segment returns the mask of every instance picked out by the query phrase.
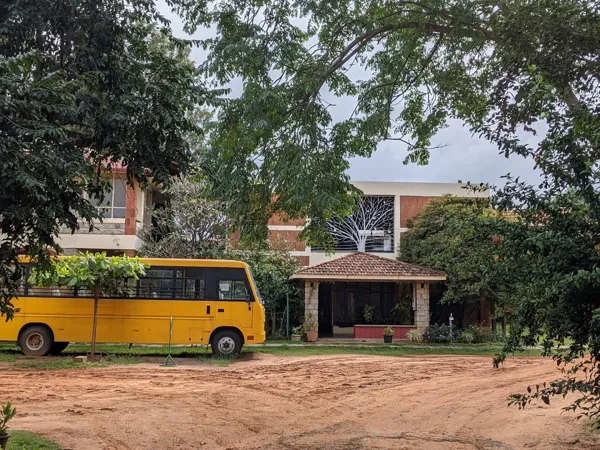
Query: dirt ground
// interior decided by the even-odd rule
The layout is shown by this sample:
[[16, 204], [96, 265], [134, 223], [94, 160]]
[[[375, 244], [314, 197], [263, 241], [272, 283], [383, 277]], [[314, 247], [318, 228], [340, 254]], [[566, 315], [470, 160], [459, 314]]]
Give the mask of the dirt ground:
[[451, 356], [399, 358], [341, 355], [337, 356], [287, 357], [256, 354], [250, 359], [236, 362], [227, 367], [195, 366], [164, 368], [149, 364], [87, 369], [45, 371], [0, 366], [0, 403], [8, 393], [20, 412], [12, 424], [14, 428], [35, 431], [59, 442], [67, 449], [372, 449], [482, 450], [537, 449], [600, 449], [600, 440], [591, 435], [583, 423], [574, 421], [574, 416], [560, 411], [565, 402], [554, 402], [549, 406], [537, 405], [523, 411], [507, 407], [506, 395], [522, 390], [530, 383], [553, 380], [558, 374], [552, 361], [540, 358], [512, 359], [501, 369], [493, 370], [490, 357]]

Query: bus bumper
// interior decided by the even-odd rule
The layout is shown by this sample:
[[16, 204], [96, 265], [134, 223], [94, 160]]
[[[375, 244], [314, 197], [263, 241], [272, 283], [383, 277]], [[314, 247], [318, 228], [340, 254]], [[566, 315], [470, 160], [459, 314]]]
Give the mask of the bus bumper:
[[257, 344], [261, 344], [265, 342], [266, 340], [266, 332], [263, 330], [261, 333], [257, 334], [254, 335], [254, 341], [248, 341], [248, 344], [252, 344], [250, 343]]

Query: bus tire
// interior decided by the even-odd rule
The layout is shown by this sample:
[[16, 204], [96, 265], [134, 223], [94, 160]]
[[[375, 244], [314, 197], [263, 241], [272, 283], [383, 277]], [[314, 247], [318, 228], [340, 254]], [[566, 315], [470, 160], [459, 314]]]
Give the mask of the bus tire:
[[51, 347], [49, 354], [54, 355], [59, 355], [62, 351], [66, 349], [69, 344], [69, 342], [54, 342]]
[[33, 325], [24, 329], [20, 334], [18, 341], [21, 351], [28, 356], [45, 356], [50, 352], [54, 342], [54, 340], [50, 329], [44, 326], [37, 325]]
[[212, 338], [211, 343], [212, 351], [215, 356], [234, 356], [240, 353], [242, 345], [240, 337], [238, 333], [232, 330], [223, 330], [216, 333]]

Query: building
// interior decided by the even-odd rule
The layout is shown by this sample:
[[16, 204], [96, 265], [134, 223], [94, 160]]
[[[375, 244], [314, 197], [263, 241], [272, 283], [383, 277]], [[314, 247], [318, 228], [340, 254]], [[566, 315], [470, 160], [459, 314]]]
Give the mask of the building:
[[356, 220], [351, 224], [346, 223], [331, 227], [332, 234], [337, 234], [334, 252], [329, 253], [321, 249], [308, 247], [299, 237], [306, 221], [301, 219], [287, 221], [280, 216], [273, 216], [269, 222], [270, 241], [285, 241], [291, 249], [291, 255], [295, 256], [302, 266], [310, 266], [358, 251], [362, 251], [386, 258], [395, 259], [397, 250], [402, 234], [408, 230], [410, 220], [417, 216], [428, 202], [437, 197], [449, 195], [460, 197], [489, 197], [489, 191], [475, 192], [466, 189], [466, 183], [428, 183], [406, 182], [377, 182], [357, 181], [352, 183], [365, 194], [367, 204], [358, 213], [362, 220]]
[[133, 257], [144, 243], [144, 239], [150, 231], [152, 218], [150, 212], [153, 204], [164, 204], [165, 198], [157, 188], [148, 187], [144, 190], [136, 180], [132, 185], [127, 182], [125, 167], [119, 166], [113, 168], [110, 177], [111, 188], [102, 203], [95, 202], [97, 208], [103, 212], [103, 223], [95, 222], [91, 231], [88, 224], [81, 222], [79, 230], [72, 235], [70, 229], [64, 229], [59, 235], [58, 242], [66, 256], [86, 251], [104, 251], [111, 255], [125, 254]]
[[[461, 197], [489, 197], [489, 191], [475, 192], [465, 189], [466, 185], [461, 183], [353, 182], [364, 194], [364, 200], [353, 215], [340, 221], [332, 220], [327, 226], [335, 240], [335, 247], [332, 252], [307, 246], [300, 236], [307, 219], [288, 220], [276, 214], [268, 221], [269, 239], [273, 242], [283, 243], [304, 267], [292, 277], [305, 287], [305, 313], [318, 317], [320, 335], [366, 338], [381, 334], [383, 326], [393, 325], [398, 337], [403, 337], [410, 328], [424, 329], [429, 325], [430, 311], [430, 291], [436, 290], [445, 278], [444, 274], [421, 267], [397, 261], [397, 249], [403, 233], [409, 230], [410, 223], [432, 199], [446, 195]], [[66, 230], [60, 237], [60, 245], [68, 255], [83, 251], [105, 251], [110, 254], [135, 255], [142, 246], [151, 229], [150, 207], [166, 203], [166, 198], [156, 189], [142, 189], [137, 181], [132, 185], [127, 184], [124, 168], [116, 168], [112, 174], [112, 188], [103, 203], [96, 206], [104, 212], [104, 222], [95, 224], [91, 233], [85, 223], [75, 235]]]
[[408, 231], [411, 219], [415, 218], [432, 199], [446, 195], [461, 197], [489, 197], [489, 191], [475, 193], [466, 189], [463, 183], [354, 182], [355, 186], [363, 192], [365, 197], [353, 215], [342, 220], [332, 220], [326, 225], [335, 241], [334, 251], [330, 253], [318, 248], [310, 248], [298, 239], [305, 221], [284, 222], [278, 216], [272, 219], [269, 226], [272, 239], [287, 239], [293, 247], [292, 255], [296, 256], [304, 267], [291, 277], [303, 284], [305, 299], [305, 315], [317, 318], [320, 337], [382, 338], [384, 328], [391, 326], [398, 338], [405, 338], [410, 329], [426, 330], [430, 323], [430, 303], [436, 305], [436, 301], [430, 298], [430, 290], [440, 290], [440, 283], [447, 279], [443, 273], [397, 260], [397, 249], [403, 233]]

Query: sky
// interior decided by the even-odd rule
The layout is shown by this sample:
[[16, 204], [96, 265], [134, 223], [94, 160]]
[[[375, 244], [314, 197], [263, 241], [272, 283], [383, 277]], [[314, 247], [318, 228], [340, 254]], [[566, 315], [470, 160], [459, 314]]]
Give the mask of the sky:
[[[404, 165], [403, 161], [407, 155], [406, 146], [399, 141], [388, 141], [380, 143], [377, 149], [370, 158], [349, 158], [350, 167], [348, 172], [352, 180], [359, 181], [444, 182], [442, 183], [458, 182], [487, 183], [500, 188], [504, 183], [501, 177], [509, 173], [535, 185], [539, 178], [539, 173], [535, 171], [533, 161], [516, 156], [506, 158], [498, 153], [498, 149], [484, 140], [472, 135], [459, 121], [452, 121], [447, 128], [440, 130], [432, 143], [433, 147], [442, 144], [443, 148], [432, 150], [428, 166], [421, 166], [411, 163]], [[177, 37], [200, 39], [208, 37], [211, 33], [207, 30], [200, 30], [191, 36], [183, 32], [183, 26], [181, 21], [162, 0], [158, 0], [159, 10], [170, 20], [173, 32]], [[342, 117], [343, 112], [352, 111], [355, 105], [355, 100], [351, 98], [333, 98], [326, 95], [327, 100], [335, 104], [332, 113], [333, 117]], [[193, 48], [191, 59], [199, 63], [203, 60], [205, 53], [200, 48]], [[240, 92], [242, 84], [234, 82], [230, 87], [233, 93]], [[523, 141], [533, 143], [535, 138], [524, 133], [521, 137]]]

